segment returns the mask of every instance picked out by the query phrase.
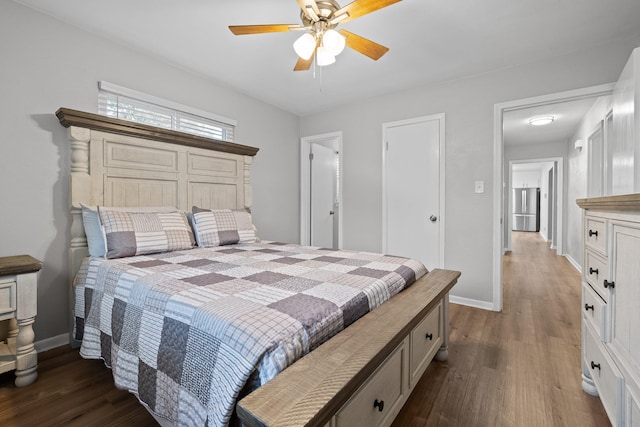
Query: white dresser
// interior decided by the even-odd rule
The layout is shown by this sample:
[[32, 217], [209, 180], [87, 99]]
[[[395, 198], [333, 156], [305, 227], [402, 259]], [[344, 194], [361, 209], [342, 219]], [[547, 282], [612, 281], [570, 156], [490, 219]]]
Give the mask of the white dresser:
[[582, 334], [582, 387], [587, 393], [600, 397], [613, 426], [640, 426], [640, 194], [581, 199], [576, 201], [583, 210], [583, 227]]

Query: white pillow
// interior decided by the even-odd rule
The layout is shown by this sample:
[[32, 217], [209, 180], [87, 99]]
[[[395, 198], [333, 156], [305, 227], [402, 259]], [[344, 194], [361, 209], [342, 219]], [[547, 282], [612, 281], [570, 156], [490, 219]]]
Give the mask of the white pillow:
[[104, 258], [106, 253], [106, 238], [104, 233], [104, 229], [101, 225], [97, 209], [96, 207], [92, 207], [81, 204], [84, 228], [87, 239], [89, 254], [93, 257], [100, 257]]

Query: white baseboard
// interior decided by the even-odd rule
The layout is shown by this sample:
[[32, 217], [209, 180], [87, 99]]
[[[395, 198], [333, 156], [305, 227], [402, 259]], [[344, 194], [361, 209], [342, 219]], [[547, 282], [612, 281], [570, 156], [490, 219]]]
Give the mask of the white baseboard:
[[449, 299], [451, 303], [468, 306], [470, 307], [488, 310], [493, 311], [498, 311], [494, 310], [494, 306], [492, 302], [483, 301], [466, 298], [454, 296], [455, 295], [450, 295]]
[[34, 345], [37, 352], [41, 352], [49, 350], [69, 344], [70, 340], [69, 333], [65, 333], [60, 335], [41, 340], [35, 342]]
[[575, 267], [578, 272], [582, 273], [582, 269], [580, 264], [573, 259], [570, 255], [566, 254], [565, 253], [565, 258]]

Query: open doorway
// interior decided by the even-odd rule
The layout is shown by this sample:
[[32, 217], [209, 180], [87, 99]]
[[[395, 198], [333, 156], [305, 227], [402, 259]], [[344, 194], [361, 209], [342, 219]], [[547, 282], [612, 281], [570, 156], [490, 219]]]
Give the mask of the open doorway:
[[336, 132], [301, 138], [301, 230], [300, 238], [301, 244], [337, 249], [342, 247], [342, 169], [342, 132]]
[[[567, 102], [599, 97], [612, 94], [614, 84], [606, 84], [585, 88], [502, 103], [494, 105], [494, 217], [493, 240], [493, 310], [501, 312], [503, 303], [502, 292], [502, 257], [505, 251], [506, 231], [508, 220], [506, 213], [505, 206], [509, 201], [510, 185], [508, 178], [509, 173], [505, 156], [506, 152], [505, 141], [506, 126], [504, 118], [506, 113], [554, 105]], [[541, 157], [534, 146], [528, 155], [528, 159], [533, 159]], [[558, 215], [558, 224], [564, 220], [564, 215]], [[566, 182], [560, 182], [559, 187], [565, 188]], [[558, 255], [564, 254], [558, 251]]]
[[[563, 222], [559, 219], [563, 218], [564, 196], [564, 190], [562, 185], [564, 173], [564, 162], [562, 157], [554, 157], [525, 160], [509, 160], [508, 177], [506, 181], [510, 190], [505, 195], [508, 200], [505, 204], [505, 251], [510, 251], [512, 246], [512, 231], [526, 231], [539, 233], [544, 240], [548, 242], [551, 249], [556, 249], [557, 253], [563, 253]], [[538, 190], [537, 204], [528, 203], [533, 209], [529, 212], [522, 212], [521, 205], [526, 202], [526, 198], [518, 197], [524, 189]], [[522, 216], [529, 216], [530, 221], [525, 225]]]

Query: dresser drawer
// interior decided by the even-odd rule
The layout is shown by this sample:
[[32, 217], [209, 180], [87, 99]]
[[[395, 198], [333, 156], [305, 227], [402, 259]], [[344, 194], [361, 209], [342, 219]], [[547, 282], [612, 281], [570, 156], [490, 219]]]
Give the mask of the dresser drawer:
[[583, 282], [583, 293], [582, 291], [583, 299], [582, 309], [585, 320], [591, 325], [599, 339], [605, 342], [608, 342], [609, 336], [607, 311], [608, 305], [592, 288], [589, 284]]
[[585, 278], [593, 287], [596, 292], [606, 301], [608, 300], [609, 291], [604, 286], [604, 280], [609, 278], [609, 269], [608, 260], [588, 249], [587, 250], [585, 256], [585, 263], [584, 274]]
[[16, 281], [12, 279], [8, 279], [4, 278], [0, 278], [0, 320], [4, 320], [13, 317], [16, 309]]
[[585, 347], [585, 362], [597, 389], [604, 407], [611, 421], [614, 426], [619, 425], [619, 421], [623, 419], [622, 401], [624, 386], [624, 380], [620, 372], [604, 348], [604, 344], [601, 343], [590, 326], [586, 324], [584, 330], [586, 334]]
[[407, 388], [404, 377], [406, 370], [406, 357], [407, 345], [405, 340], [391, 353], [383, 363], [369, 378], [335, 416], [335, 427], [370, 426], [386, 426], [390, 425], [401, 408], [404, 401], [404, 393]]
[[442, 335], [442, 301], [411, 331], [410, 346], [410, 387], [414, 387], [415, 383], [419, 380], [421, 376], [433, 358], [438, 349], [442, 344], [443, 340]]
[[606, 224], [603, 219], [599, 219], [587, 217], [586, 219], [585, 240], [586, 244], [591, 247], [599, 251], [600, 253], [605, 254], [606, 252], [606, 244], [607, 240], [606, 229]]

